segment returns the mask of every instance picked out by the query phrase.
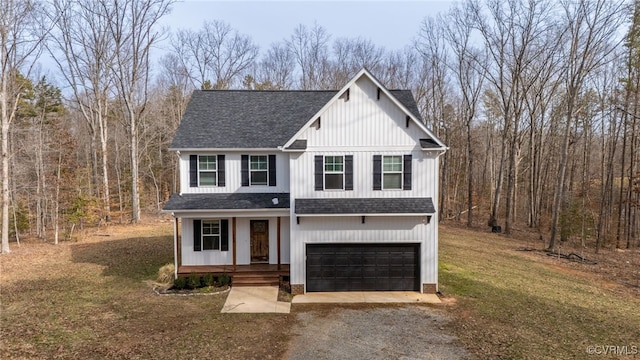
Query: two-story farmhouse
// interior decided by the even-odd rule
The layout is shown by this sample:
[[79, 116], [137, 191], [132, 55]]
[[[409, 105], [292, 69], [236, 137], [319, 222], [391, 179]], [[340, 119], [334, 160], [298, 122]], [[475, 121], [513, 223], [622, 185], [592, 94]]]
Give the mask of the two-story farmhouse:
[[435, 201], [438, 197], [439, 156], [446, 151], [446, 146], [424, 126], [411, 92], [407, 90], [388, 90], [364, 68], [339, 91], [194, 91], [171, 147], [180, 157], [180, 193], [172, 195], [164, 209], [175, 217], [175, 254], [176, 276], [192, 273], [223, 272], [239, 278], [241, 273], [289, 275], [293, 293], [325, 291], [409, 290], [432, 293], [438, 290], [438, 231]]

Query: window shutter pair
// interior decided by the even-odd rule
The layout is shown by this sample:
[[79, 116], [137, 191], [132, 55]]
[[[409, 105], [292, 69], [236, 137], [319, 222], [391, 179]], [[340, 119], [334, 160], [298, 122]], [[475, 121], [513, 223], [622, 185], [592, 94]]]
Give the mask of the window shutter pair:
[[[373, 155], [373, 190], [382, 190], [382, 155]], [[403, 155], [403, 190], [411, 190], [412, 186], [412, 155]]]
[[[241, 186], [250, 186], [249, 173], [249, 155], [241, 155]], [[276, 186], [276, 155], [268, 155], [268, 186]]]
[[[198, 187], [198, 155], [190, 155], [189, 163], [189, 167], [190, 187]], [[217, 186], [221, 187], [225, 187], [225, 155], [217, 155]]]
[[[324, 188], [324, 155], [316, 155], [314, 158], [314, 173], [315, 191], [322, 191]], [[345, 155], [344, 160], [344, 174], [345, 178], [344, 182], [345, 186], [345, 190], [353, 190], [353, 155]]]
[[[220, 220], [221, 226], [220, 233], [221, 241], [221, 251], [229, 251], [229, 240], [228, 242], [229, 234], [229, 228], [227, 219]], [[201, 242], [201, 220], [197, 219], [193, 221], [194, 247], [194, 251], [202, 251]]]

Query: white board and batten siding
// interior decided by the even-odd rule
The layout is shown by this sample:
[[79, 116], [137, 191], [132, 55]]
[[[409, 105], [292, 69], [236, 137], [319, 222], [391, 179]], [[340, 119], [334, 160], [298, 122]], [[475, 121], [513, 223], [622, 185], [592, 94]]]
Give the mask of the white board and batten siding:
[[426, 224], [426, 218], [421, 216], [401, 217], [385, 217], [367, 216], [363, 224], [360, 216], [342, 217], [306, 217], [300, 218], [300, 225], [292, 221], [292, 226], [295, 230], [294, 241], [291, 248], [291, 255], [294, 261], [291, 265], [291, 284], [301, 284], [305, 282], [306, 274], [306, 267], [303, 260], [306, 255], [306, 244], [323, 243], [360, 243], [364, 244], [377, 243], [420, 243], [421, 283], [437, 283], [437, 250], [438, 246], [434, 228], [435, 218], [430, 224]]
[[[289, 154], [273, 150], [275, 152], [215, 152], [211, 151], [195, 152], [181, 152], [179, 156], [180, 176], [180, 192], [184, 194], [211, 193], [284, 193], [289, 192]], [[225, 155], [225, 186], [210, 186], [190, 187], [190, 170], [189, 165], [190, 155]], [[261, 185], [241, 186], [241, 155], [276, 155], [276, 186]]]
[[[182, 218], [182, 239], [181, 243], [182, 265], [233, 265], [232, 224], [232, 219], [228, 217], [229, 223], [229, 251], [208, 250], [194, 251], [193, 228], [193, 219], [189, 218]], [[278, 264], [277, 241], [277, 217], [236, 217], [236, 265], [248, 265], [251, 263], [250, 256], [250, 220], [269, 220], [269, 264]], [[281, 264], [290, 264], [290, 235], [289, 237], [290, 226], [288, 217], [281, 217], [281, 240], [280, 244], [281, 248]]]
[[[349, 100], [340, 98], [320, 114], [320, 127], [312, 125], [300, 134], [299, 139], [307, 139], [307, 150], [302, 153], [292, 153], [289, 162], [291, 175], [291, 260], [291, 284], [305, 284], [305, 270], [306, 244], [321, 243], [420, 243], [421, 271], [421, 284], [437, 284], [437, 220], [435, 214], [429, 224], [425, 216], [366, 216], [363, 224], [361, 216], [336, 216], [302, 217], [297, 225], [294, 200], [298, 198], [370, 198], [431, 197], [435, 203], [438, 196], [438, 172], [439, 154], [434, 151], [423, 151], [419, 145], [419, 139], [430, 136], [412, 120], [406, 127], [406, 113], [383, 94], [377, 99], [378, 88], [368, 77], [361, 77], [350, 89]], [[412, 154], [412, 190], [373, 190], [373, 155], [405, 155]], [[335, 190], [315, 191], [314, 160], [316, 155], [353, 155], [353, 191]]]

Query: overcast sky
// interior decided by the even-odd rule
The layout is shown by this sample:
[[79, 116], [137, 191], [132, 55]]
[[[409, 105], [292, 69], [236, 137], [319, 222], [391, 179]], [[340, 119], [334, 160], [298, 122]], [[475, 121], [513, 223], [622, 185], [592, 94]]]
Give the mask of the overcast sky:
[[200, 28], [205, 20], [223, 20], [241, 33], [251, 36], [263, 52], [271, 44], [289, 37], [298, 24], [313, 25], [314, 21], [326, 29], [333, 39], [341, 37], [361, 37], [369, 39], [375, 44], [390, 50], [400, 49], [409, 44], [416, 35], [424, 18], [449, 8], [451, 1], [437, 0], [393, 1], [310, 1], [299, 0], [283, 1], [246, 1], [188, 0], [174, 4], [172, 12], [161, 22], [173, 30], [181, 28]]

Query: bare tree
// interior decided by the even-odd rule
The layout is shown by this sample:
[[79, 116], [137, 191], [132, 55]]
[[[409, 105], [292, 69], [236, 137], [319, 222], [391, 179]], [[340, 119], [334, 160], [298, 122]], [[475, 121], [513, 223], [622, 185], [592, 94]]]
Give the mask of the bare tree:
[[498, 96], [500, 109], [503, 119], [501, 150], [501, 157], [493, 203], [490, 222], [496, 222], [503, 183], [504, 164], [506, 164], [507, 185], [505, 207], [505, 232], [510, 233], [514, 210], [519, 159], [522, 134], [520, 128], [524, 112], [525, 96], [535, 81], [535, 77], [529, 79], [525, 70], [530, 63], [542, 57], [546, 50], [546, 45], [539, 39], [544, 39], [543, 35], [555, 26], [551, 14], [553, 7], [551, 3], [546, 1], [509, 0], [505, 2], [498, 0], [489, 0], [487, 3], [488, 17], [484, 16], [483, 8], [479, 3], [470, 1], [470, 8], [490, 56], [491, 62], [477, 64], [486, 67], [486, 78]]
[[561, 212], [566, 206], [566, 177], [569, 160], [570, 135], [575, 125], [576, 117], [576, 106], [586, 78], [606, 62], [617, 45], [615, 42], [618, 28], [624, 21], [625, 2], [620, 1], [614, 2], [607, 0], [584, 0], [579, 2], [567, 1], [562, 2], [563, 13], [567, 31], [568, 39], [562, 54], [566, 64], [563, 72], [566, 103], [562, 145], [560, 151], [559, 169], [555, 188], [552, 212], [551, 232], [548, 248], [555, 249], [555, 243], [558, 232], [558, 225]]
[[[69, 0], [54, 0], [54, 11], [59, 17], [49, 50], [60, 69], [60, 73], [73, 93], [72, 102], [85, 120], [90, 133], [92, 166], [95, 179], [99, 168], [102, 180], [101, 192], [103, 204], [103, 219], [109, 223], [111, 215], [108, 163], [109, 157], [108, 149], [109, 131], [107, 122], [108, 118], [115, 57], [115, 42], [109, 31], [109, 22], [113, 14], [105, 13], [99, 2], [77, 2]], [[98, 138], [100, 149], [100, 161], [98, 161]]]
[[453, 58], [450, 67], [452, 72], [455, 76], [456, 84], [461, 96], [461, 107], [460, 111], [466, 131], [467, 163], [467, 226], [471, 227], [473, 223], [474, 196], [473, 198], [475, 181], [474, 176], [474, 145], [472, 139], [472, 125], [476, 117], [486, 69], [476, 64], [485, 64], [488, 60], [486, 50], [474, 48], [472, 38], [474, 30], [472, 19], [473, 10], [468, 3], [452, 8], [443, 22], [446, 29], [444, 34], [452, 49]]
[[325, 28], [315, 23], [310, 29], [304, 25], [298, 25], [291, 36], [287, 43], [288, 48], [293, 54], [300, 71], [300, 77], [299, 86], [302, 90], [321, 89], [326, 89], [331, 87], [328, 77], [330, 65], [328, 48], [330, 37]]
[[274, 43], [269, 48], [261, 61], [257, 65], [257, 70], [256, 81], [261, 84], [266, 85], [270, 88], [280, 90], [291, 89], [294, 84], [294, 75], [295, 61], [292, 53], [285, 43]]
[[[422, 65], [419, 78], [421, 85], [416, 88], [416, 100], [424, 117], [426, 124], [446, 143], [450, 142], [449, 133], [450, 127], [446, 125], [452, 114], [449, 97], [450, 93], [449, 74], [447, 64], [449, 55], [448, 48], [444, 38], [442, 23], [435, 18], [429, 17], [423, 21], [419, 35], [414, 45], [422, 57]], [[440, 171], [439, 215], [441, 220], [448, 210], [449, 188], [448, 184], [449, 176], [448, 168], [452, 152], [447, 151], [443, 156]]]
[[335, 88], [339, 88], [345, 83], [361, 69], [366, 68], [374, 74], [382, 74], [385, 51], [383, 47], [378, 47], [370, 40], [359, 37], [357, 38], [340, 38], [334, 41], [333, 46], [333, 59], [330, 73], [331, 81], [331, 87]]
[[1, 132], [2, 181], [2, 206], [1, 253], [10, 253], [9, 242], [9, 189], [10, 185], [9, 166], [10, 157], [9, 150], [9, 129], [15, 117], [18, 104], [21, 94], [20, 84], [16, 83], [15, 78], [21, 72], [27, 76], [31, 71], [34, 59], [40, 50], [48, 30], [46, 26], [47, 22], [42, 18], [43, 8], [39, 2], [29, 1], [1, 0], [0, 5], [0, 110]]
[[250, 67], [257, 57], [259, 49], [249, 36], [244, 35], [232, 29], [230, 25], [224, 22], [216, 20], [205, 22], [199, 31], [185, 29], [177, 31], [172, 40], [173, 51], [181, 60], [183, 65], [191, 75], [195, 86], [205, 88], [228, 89], [239, 83], [244, 71]]
[[148, 86], [150, 74], [149, 63], [151, 48], [159, 39], [161, 33], [155, 30], [156, 24], [160, 18], [169, 12], [169, 6], [172, 0], [103, 0], [100, 4], [104, 14], [112, 14], [108, 23], [109, 31], [115, 42], [115, 78], [119, 96], [124, 104], [124, 117], [128, 132], [130, 152], [132, 206], [131, 223], [139, 223], [140, 217], [138, 130], [140, 119], [144, 114], [148, 99]]

